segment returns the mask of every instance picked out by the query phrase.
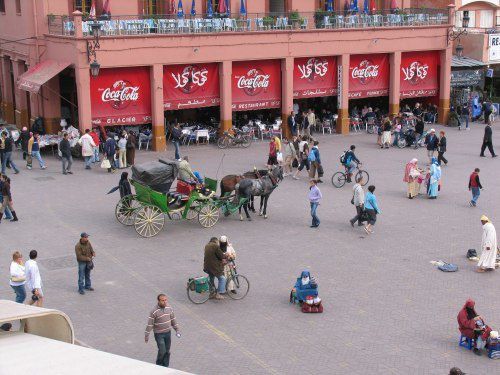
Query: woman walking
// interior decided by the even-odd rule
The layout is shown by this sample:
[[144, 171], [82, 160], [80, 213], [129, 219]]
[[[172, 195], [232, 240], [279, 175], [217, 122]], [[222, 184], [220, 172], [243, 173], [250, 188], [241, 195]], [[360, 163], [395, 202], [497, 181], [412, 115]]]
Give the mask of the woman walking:
[[419, 194], [420, 187], [419, 180], [422, 171], [418, 167], [418, 159], [414, 158], [410, 162], [406, 164], [404, 177], [403, 181], [407, 183], [407, 195], [409, 199], [412, 199]]
[[296, 158], [296, 151], [294, 146], [292, 142], [289, 142], [286, 138], [283, 140], [284, 144], [284, 149], [283, 153], [284, 155], [284, 177], [288, 176], [288, 175], [292, 174], [292, 163]]
[[320, 223], [320, 221], [317, 215], [317, 208], [319, 205], [320, 200], [322, 199], [322, 195], [321, 192], [317, 186], [317, 181], [313, 179], [313, 180], [310, 181], [310, 190], [308, 194], [308, 197], [310, 202], [312, 221], [311, 228], [315, 228], [319, 227]]
[[293, 179], [298, 180], [299, 180], [298, 174], [301, 172], [304, 167], [306, 167], [306, 169], [309, 173], [310, 168], [309, 157], [309, 146], [307, 140], [308, 139], [304, 136], [300, 142], [299, 145], [299, 161], [300, 163], [297, 170], [293, 176]]
[[122, 169], [127, 167], [127, 156], [126, 158], [127, 150], [126, 148], [127, 144], [127, 140], [125, 134], [122, 133], [118, 142], [119, 160], [119, 168]]
[[26, 298], [25, 285], [26, 279], [25, 268], [22, 259], [22, 255], [19, 251], [13, 252], [12, 259], [13, 259], [10, 266], [10, 285], [14, 291], [16, 296], [15, 302], [19, 303], [23, 303]]
[[11, 191], [10, 180], [7, 176], [3, 175], [1, 176], [2, 188], [2, 193], [3, 201], [0, 207], [0, 223], [4, 213], [9, 209], [13, 217], [10, 221], [13, 222], [17, 222], [18, 218], [16, 213], [14, 209]]
[[438, 146], [438, 162], [440, 167], [441, 165], [442, 160], [446, 166], [448, 164], [448, 160], [444, 157], [444, 154], [447, 150], [447, 140], [445, 136], [445, 132], [444, 131], [440, 131], [440, 136]]
[[373, 184], [368, 187], [368, 192], [365, 198], [365, 210], [367, 213], [369, 218], [367, 224], [364, 228], [367, 234], [371, 234], [374, 233], [373, 228], [377, 219], [377, 214], [380, 214], [381, 212], [378, 206], [376, 196], [374, 195], [375, 187]]
[[433, 157], [431, 160], [430, 172], [430, 176], [428, 190], [428, 195], [430, 199], [436, 199], [439, 193], [439, 186], [441, 178], [441, 168], [439, 165], [437, 158]]

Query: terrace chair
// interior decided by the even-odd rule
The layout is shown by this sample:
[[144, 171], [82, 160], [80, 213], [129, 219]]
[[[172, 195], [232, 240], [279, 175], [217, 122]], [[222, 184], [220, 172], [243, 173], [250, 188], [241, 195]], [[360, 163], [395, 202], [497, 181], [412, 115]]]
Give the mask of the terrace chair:
[[292, 24], [287, 21], [289, 21], [287, 17], [283, 17], [285, 18], [282, 18], [282, 25], [284, 29], [292, 29]]
[[302, 20], [301, 26], [300, 24], [301, 29], [307, 29], [308, 27], [308, 18], [306, 17], [305, 16]]
[[84, 36], [88, 36], [90, 34], [90, 30], [89, 25], [87, 21], [83, 21], [82, 24], [82, 32]]
[[251, 29], [251, 19], [246, 19], [238, 22], [237, 20], [233, 20], [234, 22], [235, 30], [240, 31], [250, 31]]
[[162, 34], [168, 33], [167, 32], [167, 24], [166, 20], [162, 19], [158, 19], [160, 20], [157, 20], [157, 33]]
[[383, 26], [383, 16], [384, 15], [376, 14], [372, 16], [372, 23], [374, 27], [379, 27]]
[[217, 18], [212, 20], [213, 24], [213, 28], [215, 32], [219, 32], [223, 31], [223, 25], [221, 19], [220, 19]]
[[274, 29], [282, 29], [284, 28], [283, 23], [283, 18], [281, 17], [277, 17], [275, 23], [276, 24], [271, 27]]
[[[234, 31], [236, 28], [236, 20], [228, 18], [225, 18], [223, 22], [223, 24], [224, 30], [229, 31]], [[233, 23], [234, 20], [234, 25]]]
[[192, 20], [192, 29], [194, 33], [200, 33], [202, 29], [203, 23], [204, 22], [200, 19], [197, 18]]
[[147, 34], [151, 33], [152, 28], [153, 30], [156, 29], [156, 24], [154, 20], [152, 19], [147, 19], [143, 21], [144, 29], [144, 33], [148, 33]]
[[74, 23], [71, 21], [64, 21], [63, 24], [63, 34], [66, 35], [74, 35], [75, 30], [74, 27]]
[[344, 16], [340, 15], [336, 16], [335, 16], [334, 20], [336, 29], [337, 28], [345, 28], [345, 21]]
[[189, 33], [190, 29], [189, 20], [183, 19], [178, 19], [177, 22], [177, 33]]
[[140, 151], [142, 147], [145, 143], [146, 150], [150, 149], [149, 148], [150, 143], [152, 139], [153, 135], [152, 133], [149, 135], [145, 135], [147, 134], [140, 133], [139, 135], [139, 139], [138, 148]]
[[333, 28], [333, 26], [331, 22], [330, 17], [327, 15], [324, 16], [323, 24], [324, 28]]
[[261, 30], [265, 30], [265, 27], [263, 22], [263, 18], [255, 18], [255, 22], [256, 30], [261, 31]]
[[332, 125], [331, 120], [326, 119], [322, 122], [322, 126], [321, 127], [323, 135], [325, 134], [325, 131], [330, 132], [328, 133], [332, 134]]
[[205, 32], [212, 32], [214, 28], [213, 24], [213, 20], [211, 19], [203, 19], [203, 28]]

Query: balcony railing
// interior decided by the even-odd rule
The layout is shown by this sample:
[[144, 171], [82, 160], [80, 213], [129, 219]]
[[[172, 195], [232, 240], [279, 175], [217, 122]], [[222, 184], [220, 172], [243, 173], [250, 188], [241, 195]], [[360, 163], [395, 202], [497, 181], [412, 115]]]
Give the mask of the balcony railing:
[[[449, 23], [447, 9], [405, 9], [393, 14], [389, 11], [378, 11], [373, 14], [344, 14], [344, 12], [330, 12], [300, 13], [294, 12], [286, 14], [250, 14], [243, 16], [236, 14], [226, 15], [222, 17], [217, 15], [210, 17], [206, 15], [194, 16], [188, 15], [184, 18], [179, 19], [176, 15], [132, 16], [113, 16], [109, 19], [102, 19], [98, 21], [101, 25], [102, 35], [109, 36], [155, 34], [190, 34], [236, 32], [244, 32], [251, 31], [260, 32], [300, 30], [335, 29], [354, 29], [443, 25]], [[49, 34], [54, 35], [72, 36], [76, 34], [72, 16], [58, 16], [48, 15]], [[82, 30], [84, 37], [91, 34], [91, 20], [84, 19], [82, 23]]]

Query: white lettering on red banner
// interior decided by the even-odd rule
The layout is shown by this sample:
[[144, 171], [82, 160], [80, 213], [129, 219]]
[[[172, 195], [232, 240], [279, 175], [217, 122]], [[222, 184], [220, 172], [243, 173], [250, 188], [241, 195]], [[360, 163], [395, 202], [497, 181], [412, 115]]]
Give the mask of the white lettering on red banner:
[[359, 79], [361, 84], [367, 84], [371, 80], [379, 76], [379, 65], [374, 65], [371, 61], [367, 60], [363, 60], [357, 67], [354, 67], [351, 74], [353, 79]]
[[101, 98], [102, 102], [111, 102], [112, 107], [116, 109], [122, 109], [128, 106], [131, 102], [139, 100], [139, 86], [132, 86], [128, 81], [119, 80], [114, 83], [111, 88], [106, 88], [102, 93]]
[[265, 73], [259, 69], [250, 69], [245, 76], [240, 76], [237, 83], [237, 87], [244, 90], [247, 95], [253, 96], [258, 94], [264, 89], [269, 87], [270, 81], [270, 75]]
[[310, 58], [306, 64], [298, 65], [297, 66], [301, 74], [301, 79], [307, 79], [313, 81], [315, 76], [324, 77], [328, 72], [328, 61], [323, 60], [315, 58]]
[[427, 64], [423, 64], [417, 61], [413, 61], [407, 68], [403, 67], [401, 68], [404, 75], [404, 80], [409, 82], [413, 84], [417, 84], [420, 80], [424, 80], [427, 76], [429, 67]]
[[208, 71], [205, 67], [200, 69], [198, 66], [189, 65], [184, 68], [182, 73], [176, 73], [178, 74], [170, 73], [176, 84], [174, 88], [179, 89], [186, 93], [190, 93], [196, 91], [197, 88], [204, 86], [208, 79]]

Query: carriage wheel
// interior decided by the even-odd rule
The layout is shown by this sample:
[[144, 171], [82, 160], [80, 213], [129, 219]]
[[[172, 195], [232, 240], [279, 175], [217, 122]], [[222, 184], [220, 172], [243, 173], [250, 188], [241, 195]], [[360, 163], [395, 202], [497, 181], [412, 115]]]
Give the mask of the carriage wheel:
[[134, 225], [134, 217], [135, 211], [141, 207], [141, 203], [137, 201], [137, 197], [134, 195], [130, 195], [122, 198], [120, 200], [117, 204], [115, 210], [115, 215], [118, 221], [123, 225], [130, 226]]
[[211, 203], [205, 205], [203, 205], [200, 210], [198, 216], [199, 223], [205, 228], [209, 228], [215, 225], [218, 221], [220, 216], [219, 207]]
[[189, 208], [186, 214], [186, 219], [188, 220], [192, 220], [198, 217], [199, 205], [193, 202], [191, 206]]
[[137, 211], [134, 220], [134, 224], [136, 232], [141, 236], [147, 238], [152, 237], [156, 235], [161, 231], [163, 227], [165, 222], [165, 218], [163, 212], [157, 207], [148, 205], [143, 207]]

